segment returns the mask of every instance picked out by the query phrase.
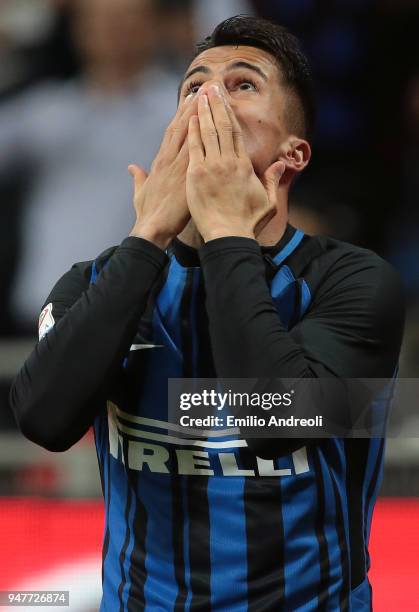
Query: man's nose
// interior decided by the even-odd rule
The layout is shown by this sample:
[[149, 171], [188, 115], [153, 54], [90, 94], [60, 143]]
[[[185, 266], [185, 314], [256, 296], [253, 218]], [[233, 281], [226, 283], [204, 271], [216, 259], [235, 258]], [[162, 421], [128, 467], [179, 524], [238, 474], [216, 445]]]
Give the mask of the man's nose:
[[228, 101], [229, 101], [229, 94], [227, 90], [222, 82], [216, 79], [211, 79], [202, 84], [198, 91], [198, 95], [205, 94], [209, 95], [208, 94], [211, 87], [212, 86], [218, 86], [219, 89], [223, 97]]

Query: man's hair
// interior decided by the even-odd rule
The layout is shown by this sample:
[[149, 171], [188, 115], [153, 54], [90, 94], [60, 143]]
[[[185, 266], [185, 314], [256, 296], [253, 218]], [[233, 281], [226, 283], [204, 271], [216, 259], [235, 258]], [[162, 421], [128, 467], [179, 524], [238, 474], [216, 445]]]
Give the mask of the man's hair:
[[288, 103], [285, 117], [288, 127], [298, 135], [311, 140], [313, 136], [315, 121], [315, 100], [311, 70], [307, 59], [302, 50], [298, 39], [284, 27], [274, 22], [261, 18], [245, 15], [239, 15], [227, 19], [216, 26], [212, 34], [196, 45], [196, 52], [192, 60], [205, 51], [215, 47], [227, 45], [244, 45], [261, 49], [269, 53], [276, 61], [280, 72], [282, 85], [289, 91], [290, 99]]

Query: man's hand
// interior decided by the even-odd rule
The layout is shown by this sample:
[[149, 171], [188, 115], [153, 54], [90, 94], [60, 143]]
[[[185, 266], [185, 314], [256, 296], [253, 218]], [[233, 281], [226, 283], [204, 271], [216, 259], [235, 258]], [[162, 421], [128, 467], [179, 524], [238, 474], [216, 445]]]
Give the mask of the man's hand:
[[225, 236], [242, 236], [254, 239], [277, 212], [277, 190], [279, 182], [285, 170], [285, 163], [281, 161], [276, 162], [269, 167], [261, 182], [255, 174], [251, 161], [246, 151], [240, 126], [232, 110], [223, 96], [220, 86], [215, 84], [209, 88], [208, 95], [199, 95], [198, 106], [198, 116], [194, 115], [190, 118], [188, 135], [189, 153], [189, 163], [186, 179], [186, 191], [189, 210], [201, 236], [206, 241]]
[[185, 180], [189, 159], [187, 136], [189, 120], [192, 114], [197, 112], [197, 99], [185, 101], [179, 108], [173, 120], [167, 129], [158, 154], [153, 162], [149, 176], [140, 166], [130, 165], [128, 170], [134, 179], [134, 206], [136, 214], [136, 221], [130, 235], [143, 238], [152, 242], [164, 250], [175, 236], [183, 230], [190, 218], [186, 197]]

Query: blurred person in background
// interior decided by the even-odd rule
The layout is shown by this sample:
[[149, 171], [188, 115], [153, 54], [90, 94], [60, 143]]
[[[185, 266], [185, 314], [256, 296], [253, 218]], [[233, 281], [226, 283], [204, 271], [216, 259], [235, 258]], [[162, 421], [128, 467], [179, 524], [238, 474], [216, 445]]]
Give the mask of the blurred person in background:
[[69, 19], [70, 7], [74, 0], [1, 0], [0, 5], [0, 52], [1, 56], [0, 71], [0, 96], [4, 97], [15, 93], [45, 78], [66, 78], [77, 73], [78, 67], [69, 33]]
[[67, 82], [45, 82], [0, 105], [0, 175], [19, 174], [27, 186], [22, 224], [22, 253], [13, 290], [12, 313], [20, 328], [29, 329], [36, 316], [46, 290], [59, 272], [81, 254], [88, 259], [108, 244], [121, 239], [132, 219], [127, 203], [131, 197], [131, 188], [126, 179], [126, 166], [133, 158], [148, 168], [161, 140], [163, 130], [176, 105], [174, 81], [169, 73], [151, 64], [159, 39], [160, 14], [155, 10], [154, 0], [73, 0], [72, 30], [81, 65], [80, 77]]
[[[77, 64], [70, 42], [66, 4], [66, 0], [1, 0], [0, 8], [0, 103], [29, 87], [43, 78], [66, 78], [77, 72]], [[21, 173], [16, 169], [0, 174], [0, 191], [1, 211], [0, 238], [0, 337], [13, 336], [16, 332], [16, 326], [10, 311], [10, 291], [14, 278], [21, 245], [19, 222], [25, 196], [26, 186]]]
[[159, 7], [161, 18], [160, 28], [162, 44], [158, 50], [158, 60], [168, 69], [180, 78], [183, 72], [184, 65], [189, 59], [193, 53], [195, 39], [196, 25], [195, 0], [155, 0]]

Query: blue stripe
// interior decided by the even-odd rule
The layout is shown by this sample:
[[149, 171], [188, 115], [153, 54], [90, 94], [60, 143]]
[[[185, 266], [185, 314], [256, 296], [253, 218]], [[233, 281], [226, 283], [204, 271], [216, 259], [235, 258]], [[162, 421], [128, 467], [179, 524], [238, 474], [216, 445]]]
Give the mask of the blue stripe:
[[175, 258], [172, 258], [170, 265], [167, 279], [158, 296], [156, 302], [156, 315], [170, 343], [175, 346], [180, 354], [182, 345], [179, 315], [182, 297], [187, 275], [187, 269], [181, 267]]
[[105, 561], [105, 575], [106, 579], [103, 588], [103, 595], [105, 602], [106, 608], [110, 610], [118, 610], [119, 606], [118, 589], [121, 579], [119, 556], [124, 543], [126, 527], [124, 520], [120, 520], [124, 517], [127, 492], [127, 481], [125, 469], [122, 463], [111, 456], [110, 459], [110, 478], [109, 482], [112, 487], [112, 493], [110, 498], [109, 515], [110, 536], [109, 547], [109, 551]]
[[96, 264], [95, 260], [92, 265], [90, 282], [91, 284], [95, 284], [97, 280], [97, 275], [98, 277]]
[[[330, 576], [328, 604], [331, 610], [339, 610], [339, 597], [342, 581], [342, 571], [338, 537], [336, 528], [335, 500], [331, 476], [328, 467], [328, 459], [324, 456], [328, 452], [323, 450], [322, 446], [316, 446], [311, 452], [317, 452], [320, 462], [320, 466], [324, 484], [325, 498], [325, 513], [323, 519], [324, 530], [328, 548], [329, 560], [329, 572]], [[332, 440], [327, 444], [334, 445], [336, 441]]]
[[313, 501], [316, 497], [316, 488], [311, 464], [310, 472], [288, 477], [281, 477], [280, 482], [282, 499], [291, 501], [282, 504], [282, 511], [284, 530], [284, 539], [286, 543], [284, 550], [285, 592], [286, 608], [287, 612], [292, 612], [298, 609], [307, 612], [317, 610], [317, 588], [320, 578], [319, 551], [316, 545], [315, 516], [313, 512]]
[[157, 348], [147, 353], [147, 359], [144, 365], [143, 384], [139, 401], [138, 410], [142, 417], [157, 419], [164, 421], [168, 421], [168, 379], [182, 377], [183, 365], [183, 358], [181, 350], [181, 339], [180, 312], [182, 297], [186, 281], [186, 272], [177, 264], [176, 260], [172, 260], [167, 279], [157, 298], [153, 314], [152, 327], [152, 342], [165, 348]]
[[145, 545], [146, 553], [145, 565], [147, 576], [144, 588], [145, 608], [150, 611], [161, 610], [172, 610], [178, 592], [178, 588], [174, 571], [172, 502], [170, 482], [171, 476], [167, 474], [152, 474], [146, 469], [139, 473], [138, 481], [137, 496], [144, 506], [147, 514], [147, 529]]
[[[316, 542], [315, 517], [312, 511], [312, 505], [316, 495], [316, 488], [313, 476], [313, 465], [308, 473], [278, 479], [278, 485], [281, 489], [281, 498], [285, 500], [292, 499], [292, 505], [288, 503], [283, 503], [282, 508], [278, 508], [278, 512], [282, 512], [284, 533], [284, 539], [287, 544], [284, 548], [284, 571], [287, 608], [290, 612], [298, 608], [307, 612], [317, 608], [317, 590], [313, 591], [313, 585], [318, 584], [320, 577], [319, 552], [317, 547], [308, 545], [309, 541]], [[278, 312], [281, 323], [288, 329], [295, 316], [297, 282], [289, 266], [283, 265], [272, 280], [271, 289], [271, 295]], [[297, 231], [293, 238], [283, 250], [273, 259], [278, 266], [297, 248], [304, 236], [303, 232]], [[311, 297], [306, 284], [302, 285], [301, 306], [298, 316], [302, 316], [309, 305]]]
[[[167, 395], [167, 384], [161, 384], [169, 378], [177, 378], [182, 376], [183, 360], [181, 349], [180, 309], [188, 271], [184, 269], [172, 257], [166, 281], [157, 297], [152, 320], [152, 339], [154, 343], [165, 345], [162, 349], [155, 349], [148, 354], [144, 376], [144, 383], [139, 404], [140, 416], [167, 421], [168, 400]], [[173, 506], [171, 480], [174, 476], [167, 474], [154, 474], [144, 471], [139, 474], [137, 495], [141, 500], [146, 510], [148, 518], [146, 540], [146, 558], [147, 578], [144, 590], [146, 610], [172, 610], [178, 593], [178, 587], [175, 575], [173, 539], [173, 519], [172, 512]]]
[[310, 305], [311, 301], [311, 293], [309, 288], [305, 280], [303, 278], [301, 285], [301, 294], [300, 315], [300, 319], [302, 319]]
[[[328, 440], [327, 453], [327, 458], [324, 463], [325, 467], [329, 473], [332, 489], [334, 483], [341, 502], [343, 517], [343, 526], [345, 538], [345, 542], [347, 557], [348, 570], [349, 576], [348, 575], [349, 585], [351, 580], [350, 571], [350, 554], [349, 531], [349, 526], [348, 503], [346, 485], [346, 459], [344, 447], [344, 440], [339, 438], [333, 438]], [[341, 569], [341, 575], [343, 579], [343, 568], [340, 561], [340, 549], [338, 544], [337, 549], [339, 552], [339, 565]], [[337, 534], [337, 517], [335, 517], [335, 522], [334, 526]], [[340, 591], [344, 585], [341, 582]], [[333, 505], [333, 510], [336, 508]]]
[[198, 344], [199, 340], [198, 336], [197, 319], [197, 294], [201, 276], [201, 272], [200, 268], [195, 268], [197, 269], [193, 269], [192, 291], [191, 310], [191, 318], [192, 340], [192, 357], [193, 377], [198, 377], [197, 366], [198, 368]]
[[[126, 551], [124, 566], [126, 581], [122, 595], [124, 606], [128, 605], [129, 594], [132, 584], [129, 572], [131, 563], [131, 555], [135, 544], [134, 527], [133, 527], [136, 514], [136, 493], [134, 490], [130, 493], [132, 494], [130, 511], [128, 518], [128, 525], [130, 536], [129, 542]], [[128, 483], [129, 481], [128, 477], [127, 479]]]
[[222, 477], [213, 476], [208, 479], [208, 495], [210, 522], [211, 585], [211, 607], [215, 610], [229, 610], [229, 612], [247, 612], [247, 553], [246, 530], [244, 502], [244, 477]]
[[[306, 612], [317, 609], [317, 591], [312, 587], [320, 582], [320, 561], [318, 548], [307, 544], [316, 541], [316, 534], [315, 515], [312, 511], [313, 500], [317, 494], [317, 489], [313, 476], [313, 466], [310, 461], [310, 472], [279, 479], [279, 485], [282, 491], [281, 495], [282, 499], [292, 499], [292, 504], [283, 503], [282, 510], [284, 533], [284, 538], [287, 544], [284, 548], [285, 593], [288, 611], [292, 612], [298, 608]], [[297, 287], [294, 276], [288, 266], [283, 266], [274, 279], [272, 290], [273, 298], [278, 309], [281, 321], [288, 328], [294, 314], [295, 294]], [[301, 296], [299, 318], [303, 316], [311, 301], [311, 295], [307, 285], [304, 280], [301, 285]], [[304, 234], [294, 235], [295, 240], [294, 249], [300, 243]], [[286, 255], [290, 254], [289, 250]]]
[[271, 289], [271, 295], [278, 312], [279, 317], [282, 325], [288, 329], [293, 318], [295, 309], [297, 287], [294, 275], [288, 266], [283, 265], [272, 280]]
[[299, 245], [304, 237], [304, 233], [300, 230], [296, 230], [296, 231], [293, 237], [288, 243], [273, 259], [273, 260], [278, 266], [283, 263], [288, 256], [292, 254]]
[[189, 516], [188, 511], [187, 482], [185, 477], [182, 477], [182, 505], [184, 509], [183, 538], [184, 567], [185, 573], [185, 585], [188, 591], [185, 603], [184, 611], [189, 612], [192, 599], [191, 581], [190, 574], [190, 560], [189, 549], [190, 545], [189, 530]]

